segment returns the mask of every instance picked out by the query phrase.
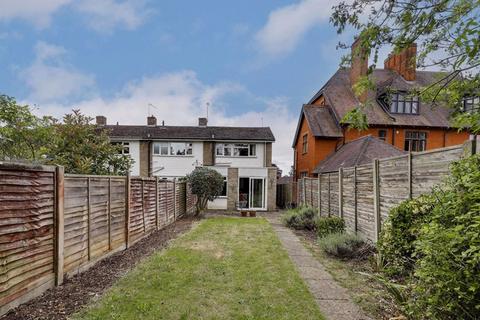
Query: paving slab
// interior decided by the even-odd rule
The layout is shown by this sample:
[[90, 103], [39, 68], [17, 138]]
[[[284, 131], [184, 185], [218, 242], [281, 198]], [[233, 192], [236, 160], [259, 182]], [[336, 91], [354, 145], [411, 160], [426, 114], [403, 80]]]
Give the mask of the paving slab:
[[312, 294], [326, 319], [337, 320], [372, 320], [370, 317], [366, 316], [358, 306], [353, 302], [346, 289], [339, 285], [325, 269], [323, 265], [308, 251], [297, 236], [289, 229], [283, 226], [281, 222], [279, 213], [265, 214], [265, 216], [272, 226], [286, 251]]

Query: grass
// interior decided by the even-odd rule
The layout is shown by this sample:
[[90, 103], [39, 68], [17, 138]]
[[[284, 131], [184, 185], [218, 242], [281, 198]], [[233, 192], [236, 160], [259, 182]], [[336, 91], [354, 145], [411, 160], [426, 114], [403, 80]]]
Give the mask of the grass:
[[203, 220], [198, 226], [184, 236], [174, 241], [171, 247], [148, 258], [123, 278], [98, 301], [93, 305], [74, 317], [74, 319], [323, 319], [313, 297], [298, 274], [268, 222], [263, 219], [252, 219], [223, 217]]
[[338, 283], [347, 289], [352, 298], [364, 311], [375, 319], [389, 319], [393, 317], [401, 315], [391, 296], [385, 288], [379, 281], [360, 273], [375, 274], [371, 261], [348, 261], [337, 259], [328, 255], [322, 250], [321, 246], [304, 232], [296, 234], [300, 234], [304, 244], [333, 277]]

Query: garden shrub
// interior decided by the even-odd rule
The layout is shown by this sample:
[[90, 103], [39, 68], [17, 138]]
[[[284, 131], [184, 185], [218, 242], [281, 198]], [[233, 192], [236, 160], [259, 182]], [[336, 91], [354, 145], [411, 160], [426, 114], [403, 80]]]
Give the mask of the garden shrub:
[[291, 228], [299, 230], [303, 229], [310, 230], [315, 230], [315, 216], [317, 212], [316, 208], [309, 207], [303, 206], [305, 207], [301, 207], [289, 210], [281, 217], [285, 225]]
[[382, 227], [382, 231], [379, 240], [377, 244], [377, 248], [384, 264], [384, 271], [390, 276], [402, 277], [407, 276], [412, 272], [415, 261], [414, 253], [415, 249], [414, 242], [417, 238], [422, 225], [429, 217], [435, 202], [435, 197], [432, 195], [424, 195], [414, 199], [405, 201], [390, 211], [388, 218]]
[[345, 259], [363, 259], [368, 257], [372, 252], [373, 247], [369, 244], [366, 243], [363, 239], [356, 235], [342, 232], [340, 233], [332, 233], [323, 237], [318, 239], [319, 246], [328, 254], [335, 257]]
[[418, 258], [415, 267], [413, 287], [413, 295], [411, 300], [412, 310], [415, 315], [421, 315], [426, 319], [480, 319], [480, 156], [474, 156], [454, 163], [451, 168], [451, 174], [446, 184], [444, 192], [437, 192], [438, 201], [431, 213], [431, 219], [420, 228], [418, 237], [415, 243], [415, 254]]
[[343, 233], [345, 230], [345, 223], [343, 219], [339, 217], [319, 217], [315, 222], [316, 226], [317, 234], [320, 237], [324, 237], [330, 234], [335, 233]]

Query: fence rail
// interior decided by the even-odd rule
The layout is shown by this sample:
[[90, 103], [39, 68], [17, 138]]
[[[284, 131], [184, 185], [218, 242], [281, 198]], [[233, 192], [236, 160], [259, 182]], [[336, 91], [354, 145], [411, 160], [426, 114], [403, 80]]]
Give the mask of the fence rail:
[[304, 178], [299, 180], [297, 184], [297, 195], [298, 203], [311, 206], [317, 208], [321, 216], [341, 216], [345, 221], [347, 229], [375, 242], [377, 241], [382, 225], [392, 208], [405, 200], [430, 192], [434, 186], [439, 184], [449, 172], [449, 167], [452, 162], [458, 160], [467, 155], [479, 153], [474, 141], [468, 141], [463, 145], [404, 155], [390, 158], [375, 160], [369, 164], [347, 168], [342, 168], [338, 171], [320, 174], [317, 178]]
[[0, 316], [10, 309], [39, 295], [52, 286], [62, 284], [64, 277], [86, 270], [98, 261], [114, 253], [127, 248], [151, 233], [172, 223], [180, 217], [195, 210], [195, 196], [190, 193], [190, 188], [183, 182], [161, 180], [154, 178], [80, 175], [64, 174], [62, 167], [26, 165], [0, 162]]

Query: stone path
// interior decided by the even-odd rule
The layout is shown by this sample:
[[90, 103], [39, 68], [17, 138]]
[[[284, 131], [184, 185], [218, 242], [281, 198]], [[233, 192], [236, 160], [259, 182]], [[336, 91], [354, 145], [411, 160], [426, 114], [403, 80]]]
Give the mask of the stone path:
[[290, 257], [296, 266], [301, 276], [314, 296], [317, 303], [324, 316], [328, 319], [335, 320], [370, 320], [351, 299], [346, 290], [337, 283], [318, 260], [314, 258], [310, 251], [307, 250], [298, 238], [292, 231], [282, 225], [279, 214], [266, 214], [265, 216], [272, 226]]

